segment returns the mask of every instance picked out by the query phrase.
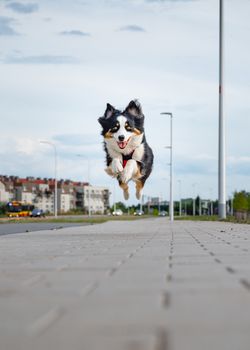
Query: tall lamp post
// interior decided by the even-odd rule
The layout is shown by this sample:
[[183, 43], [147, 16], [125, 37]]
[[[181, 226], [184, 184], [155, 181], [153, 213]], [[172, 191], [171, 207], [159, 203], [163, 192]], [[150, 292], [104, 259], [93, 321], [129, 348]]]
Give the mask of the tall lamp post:
[[41, 140], [40, 143], [45, 144], [47, 144], [53, 147], [54, 151], [54, 160], [55, 166], [54, 164], [55, 170], [55, 182], [54, 199], [54, 216], [57, 217], [57, 152], [56, 145], [53, 143], [49, 141], [45, 140]]
[[116, 184], [116, 181], [113, 181], [113, 201], [114, 205], [113, 203], [114, 208], [114, 212], [116, 216], [116, 186], [115, 188]]
[[212, 217], [213, 213], [213, 201], [212, 196], [213, 198], [212, 193], [212, 188], [209, 188], [210, 198], [210, 214]]
[[224, 25], [223, 14], [223, 0], [220, 0], [219, 15], [219, 148], [218, 171], [218, 184], [219, 206], [219, 219], [226, 219], [226, 167], [225, 144], [225, 118], [223, 112], [223, 77], [224, 69], [223, 65], [224, 53], [224, 47], [223, 36], [224, 32], [223, 23]]
[[161, 115], [168, 115], [170, 118], [170, 146], [165, 147], [170, 149], [170, 206], [169, 210], [170, 220], [172, 223], [174, 220], [174, 216], [173, 199], [173, 174], [172, 157], [172, 153], [173, 147], [172, 143], [173, 139], [172, 124], [173, 124], [172, 119], [173, 121], [173, 116], [171, 112], [162, 112]]
[[193, 191], [193, 197], [194, 195], [193, 200], [193, 216], [195, 216], [196, 212], [195, 214], [196, 210], [195, 197], [195, 191], [196, 183], [194, 183], [193, 185], [192, 183]]
[[179, 216], [183, 215], [182, 214], [182, 206], [181, 191], [181, 180], [178, 180], [179, 186], [179, 197], [180, 195], [179, 202]]
[[88, 214], [89, 218], [91, 215], [90, 200], [90, 162], [89, 158], [84, 155], [80, 154], [75, 155], [78, 157], [80, 157], [86, 159], [88, 163], [88, 174], [87, 174], [89, 186], [88, 195]]

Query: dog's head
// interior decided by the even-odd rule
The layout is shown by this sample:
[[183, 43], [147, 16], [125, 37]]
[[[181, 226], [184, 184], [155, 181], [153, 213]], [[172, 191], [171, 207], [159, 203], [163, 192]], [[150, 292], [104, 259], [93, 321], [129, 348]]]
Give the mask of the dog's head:
[[128, 145], [137, 144], [135, 143], [141, 142], [142, 136], [144, 132], [144, 116], [141, 107], [140, 103], [136, 100], [132, 100], [123, 112], [114, 108], [114, 107], [107, 103], [107, 107], [103, 117], [100, 117], [98, 120], [102, 127], [103, 128], [102, 133], [106, 142], [107, 143], [111, 144], [114, 149], [121, 152], [126, 149]]

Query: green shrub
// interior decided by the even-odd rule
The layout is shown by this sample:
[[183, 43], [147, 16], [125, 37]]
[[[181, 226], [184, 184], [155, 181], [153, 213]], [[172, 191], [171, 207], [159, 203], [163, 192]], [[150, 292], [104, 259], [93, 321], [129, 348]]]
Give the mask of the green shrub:
[[245, 191], [241, 191], [239, 192], [235, 192], [234, 195], [233, 204], [235, 212], [236, 211], [246, 211], [250, 210], [250, 194]]

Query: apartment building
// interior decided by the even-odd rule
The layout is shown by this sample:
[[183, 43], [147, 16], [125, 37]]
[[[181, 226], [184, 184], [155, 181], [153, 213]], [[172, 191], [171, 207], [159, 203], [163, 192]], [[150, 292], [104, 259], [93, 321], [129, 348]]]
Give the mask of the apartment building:
[[[54, 179], [28, 177], [24, 178], [3, 176], [0, 175], [0, 202], [8, 202], [12, 200], [16, 200], [33, 204], [38, 208], [50, 213], [54, 213], [54, 205], [55, 183]], [[106, 212], [109, 207], [109, 188], [92, 186], [90, 184], [83, 182], [77, 182], [70, 180], [62, 180], [57, 181], [57, 208], [58, 212], [65, 213], [75, 209], [81, 210], [86, 214], [90, 210], [92, 214], [102, 214]]]
[[109, 189], [108, 189], [104, 187], [99, 187], [88, 185], [83, 187], [83, 203], [85, 211], [89, 210], [89, 207], [92, 213], [102, 214], [107, 211], [107, 210], [109, 206]]
[[0, 202], [8, 202], [14, 199], [14, 177], [0, 176]]

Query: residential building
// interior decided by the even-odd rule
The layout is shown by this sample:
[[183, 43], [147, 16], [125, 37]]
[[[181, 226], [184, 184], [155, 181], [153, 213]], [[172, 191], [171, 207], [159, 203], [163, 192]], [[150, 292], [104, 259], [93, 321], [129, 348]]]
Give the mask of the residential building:
[[0, 174], [0, 202], [8, 202], [14, 199], [14, 183], [15, 177], [13, 176], [1, 176]]
[[90, 208], [91, 213], [98, 214], [104, 214], [107, 210], [109, 206], [109, 189], [104, 187], [99, 187], [88, 185], [87, 185], [83, 187], [83, 193], [82, 191], [83, 198], [82, 198], [85, 211], [88, 211], [89, 206]]
[[[54, 203], [55, 183], [54, 179], [28, 177], [24, 178], [3, 176], [0, 175], [0, 202], [7, 202], [12, 200], [16, 200], [33, 204], [38, 208], [46, 212], [54, 213]], [[66, 213], [75, 209], [82, 210], [84, 214], [89, 212], [89, 206], [92, 214], [104, 214], [107, 210], [109, 206], [109, 190], [104, 187], [96, 187], [84, 182], [77, 182], [62, 179], [57, 182], [57, 208], [59, 213]]]
[[11, 198], [11, 194], [10, 192], [6, 190], [6, 188], [5, 184], [1, 181], [0, 182], [0, 202], [9, 202]]

